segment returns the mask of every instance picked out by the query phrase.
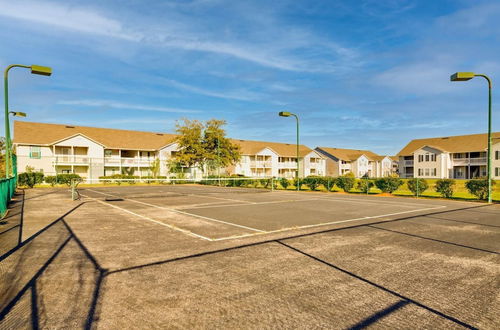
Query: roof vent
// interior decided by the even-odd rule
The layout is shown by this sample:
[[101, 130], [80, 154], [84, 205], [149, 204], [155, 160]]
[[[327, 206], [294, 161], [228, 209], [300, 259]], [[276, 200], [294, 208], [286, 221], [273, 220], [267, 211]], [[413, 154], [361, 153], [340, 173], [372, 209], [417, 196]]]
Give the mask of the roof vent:
[[245, 140], [240, 140], [241, 142], [245, 142]]
[[164, 135], [160, 133], [156, 133], [156, 135], [162, 136]]
[[442, 139], [449, 139], [449, 137], [442, 137]]
[[64, 126], [67, 128], [75, 128], [75, 126]]

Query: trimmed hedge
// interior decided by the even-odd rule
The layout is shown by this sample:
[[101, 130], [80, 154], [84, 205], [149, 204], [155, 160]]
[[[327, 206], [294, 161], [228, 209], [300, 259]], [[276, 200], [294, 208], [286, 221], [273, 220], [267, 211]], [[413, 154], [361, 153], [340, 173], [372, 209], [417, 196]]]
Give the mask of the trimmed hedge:
[[27, 187], [32, 188], [37, 184], [39, 184], [43, 182], [44, 174], [40, 172], [23, 172], [25, 173], [20, 173], [18, 176], [18, 185], [21, 186], [25, 186]]

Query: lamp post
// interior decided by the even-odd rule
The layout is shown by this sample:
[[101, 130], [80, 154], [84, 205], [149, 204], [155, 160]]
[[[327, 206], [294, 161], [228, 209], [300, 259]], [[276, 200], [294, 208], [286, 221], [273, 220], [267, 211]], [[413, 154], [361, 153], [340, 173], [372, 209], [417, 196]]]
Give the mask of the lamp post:
[[296, 174], [297, 186], [297, 191], [301, 190], [300, 189], [299, 169], [299, 119], [297, 115], [290, 112], [282, 111], [283, 112], [279, 112], [279, 116], [284, 117], [288, 117], [292, 116], [295, 117], [296, 121], [296, 154], [297, 160], [296, 158], [297, 164]]
[[[5, 137], [6, 141], [5, 162], [5, 168], [6, 178], [10, 177], [11, 163], [11, 148], [10, 131], [9, 118], [8, 95], [8, 76], [9, 70], [15, 67], [25, 68], [30, 69], [32, 74], [42, 75], [49, 76], [53, 73], [51, 67], [47, 67], [36, 65], [27, 66], [25, 65], [14, 64], [7, 67], [4, 72], [4, 89], [5, 111]], [[11, 112], [16, 116], [23, 116], [24, 113], [20, 112]]]
[[471, 79], [475, 77], [482, 77], [487, 80], [489, 93], [488, 96], [488, 138], [487, 161], [487, 168], [488, 190], [488, 203], [492, 203], [492, 197], [491, 160], [492, 156], [491, 149], [491, 137], [492, 115], [492, 83], [490, 78], [486, 75], [482, 74], [478, 74], [471, 72], [458, 72], [450, 76], [450, 81], [466, 81]]

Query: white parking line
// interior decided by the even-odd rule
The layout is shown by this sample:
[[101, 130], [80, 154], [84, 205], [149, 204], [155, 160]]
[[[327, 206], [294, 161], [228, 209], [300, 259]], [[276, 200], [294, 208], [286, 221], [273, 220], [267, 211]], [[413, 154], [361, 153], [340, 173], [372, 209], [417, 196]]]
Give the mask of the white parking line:
[[104, 205], [110, 206], [110, 207], [118, 209], [122, 211], [133, 215], [143, 219], [169, 228], [183, 233], [192, 236], [206, 240], [211, 241], [213, 241], [213, 239], [200, 235], [184, 229], [179, 228], [175, 226], [165, 223], [153, 219], [136, 213], [120, 207], [109, 203], [107, 203], [83, 194], [79, 194], [82, 196], [93, 200]]
[[[160, 209], [162, 209], [181, 214], [199, 218], [210, 221], [215, 222], [221, 223], [232, 226], [257, 232], [261, 232], [264, 233], [265, 231], [250, 227], [220, 220], [212, 218], [194, 214], [175, 209], [156, 205], [140, 201], [134, 200], [135, 199], [122, 198], [125, 200], [149, 206]], [[90, 189], [86, 190], [91, 191], [97, 193], [114, 197], [120, 197], [115, 195], [114, 195], [97, 191]]]
[[[386, 214], [374, 216], [363, 217], [343, 220], [321, 223], [317, 224], [300, 226], [285, 228], [277, 230], [267, 231], [266, 234], [268, 234], [288, 231], [291, 230], [304, 229], [317, 227], [349, 222], [380, 218], [410, 213], [415, 212], [431, 210], [436, 209], [444, 208], [447, 206], [438, 206], [436, 207], [419, 209], [415, 210], [405, 211]], [[213, 241], [219, 241], [232, 239], [239, 238], [243, 238], [253, 236], [256, 234], [245, 234], [247, 235], [233, 236], [225, 237], [213, 239]]]

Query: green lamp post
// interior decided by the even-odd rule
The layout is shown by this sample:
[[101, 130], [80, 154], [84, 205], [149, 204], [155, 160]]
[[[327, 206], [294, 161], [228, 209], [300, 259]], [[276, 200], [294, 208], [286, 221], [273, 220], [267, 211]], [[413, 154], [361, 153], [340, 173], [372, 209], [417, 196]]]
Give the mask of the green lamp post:
[[301, 190], [300, 189], [299, 169], [299, 119], [297, 115], [290, 112], [282, 111], [283, 112], [279, 112], [279, 116], [284, 117], [288, 117], [292, 116], [295, 117], [296, 121], [296, 154], [297, 160], [296, 158], [297, 164], [296, 174], [297, 186], [297, 191]]
[[[24, 65], [14, 64], [9, 66], [5, 69], [4, 76], [4, 84], [5, 116], [5, 136], [6, 142], [5, 161], [5, 168], [6, 178], [10, 177], [11, 167], [11, 145], [10, 132], [9, 117], [8, 94], [8, 76], [9, 70], [15, 67], [25, 68], [30, 69], [32, 74], [42, 75], [49, 76], [52, 74], [52, 69], [49, 67], [34, 65], [28, 66]], [[22, 112], [11, 112], [15, 116], [19, 116], [24, 117], [27, 115]]]
[[492, 203], [492, 178], [491, 160], [492, 156], [491, 147], [492, 141], [491, 137], [492, 115], [492, 83], [490, 78], [486, 75], [482, 74], [478, 74], [471, 72], [458, 72], [450, 76], [450, 81], [466, 81], [471, 79], [475, 77], [482, 77], [487, 80], [489, 93], [488, 98], [488, 138], [487, 161], [487, 169], [488, 191], [488, 203]]

